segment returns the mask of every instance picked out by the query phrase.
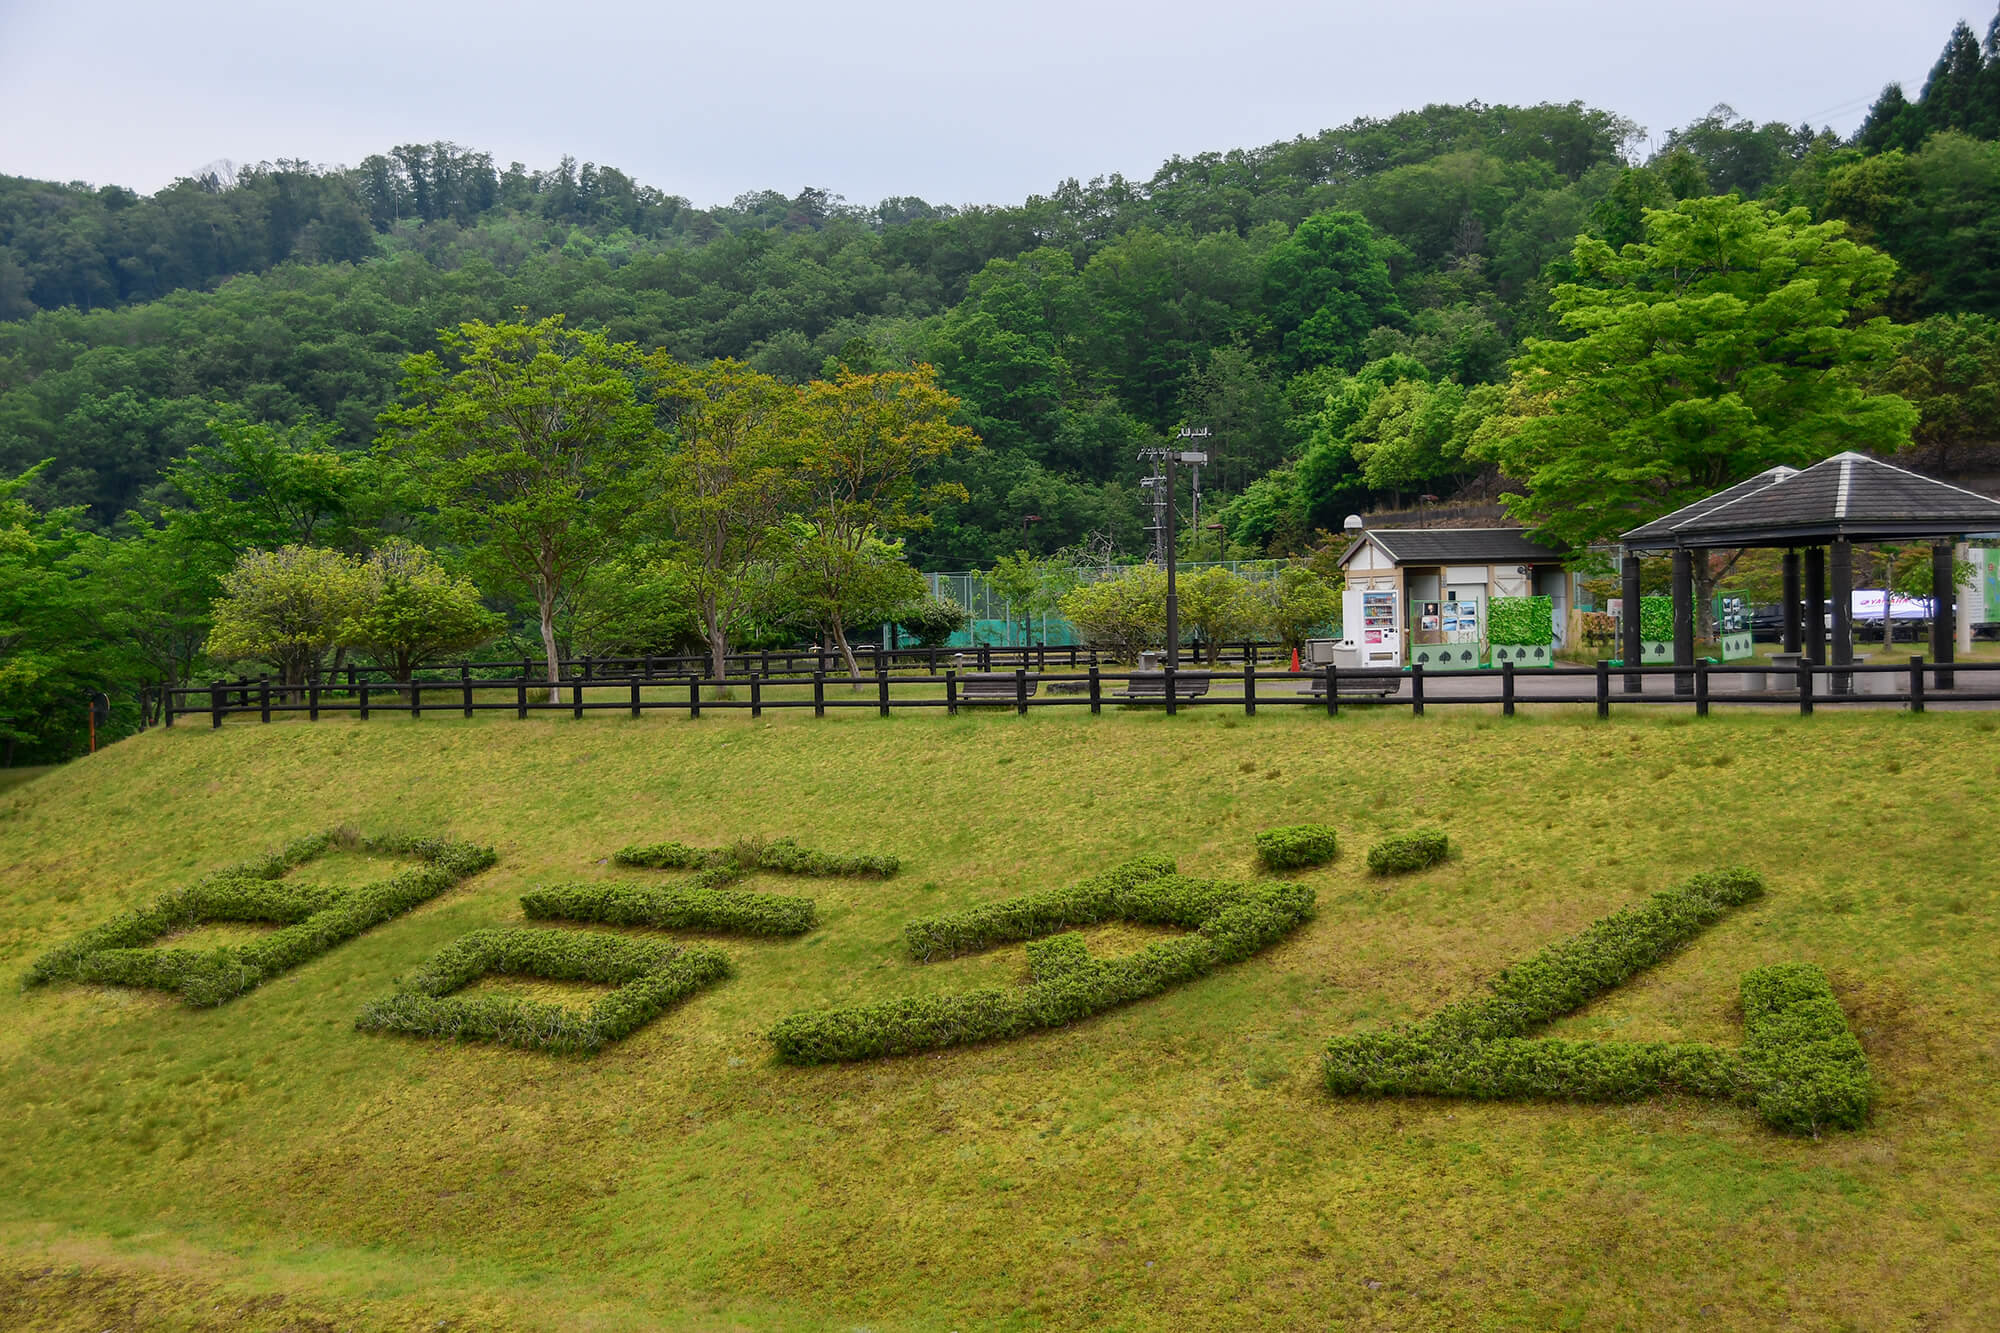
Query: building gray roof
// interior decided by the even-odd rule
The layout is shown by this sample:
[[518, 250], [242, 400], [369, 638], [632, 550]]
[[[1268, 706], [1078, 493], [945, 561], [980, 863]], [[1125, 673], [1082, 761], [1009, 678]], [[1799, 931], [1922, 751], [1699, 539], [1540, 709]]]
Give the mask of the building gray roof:
[[[1527, 564], [1561, 562], [1567, 553], [1531, 539], [1526, 528], [1389, 528], [1365, 530], [1363, 536], [1379, 546], [1397, 566], [1413, 565], [1478, 564]], [[1361, 546], [1357, 541], [1342, 558], [1343, 565]]]
[[1755, 485], [1770, 472], [1624, 534], [1624, 542], [1634, 548], [1777, 546], [1815, 543], [1838, 538], [1875, 541], [1950, 537], [2000, 527], [2000, 502], [1856, 452], [1844, 452], [1797, 472]]

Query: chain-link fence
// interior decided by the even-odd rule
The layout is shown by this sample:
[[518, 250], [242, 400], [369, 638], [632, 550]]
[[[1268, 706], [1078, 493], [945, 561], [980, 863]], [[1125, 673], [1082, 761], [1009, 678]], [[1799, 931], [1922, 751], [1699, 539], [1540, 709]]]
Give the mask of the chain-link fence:
[[[950, 640], [951, 647], [979, 646], [1016, 647], [1037, 643], [1065, 647], [1082, 642], [1075, 626], [1054, 611], [1016, 612], [1008, 600], [992, 587], [984, 571], [925, 574], [933, 594], [960, 605], [969, 615], [969, 626]], [[1277, 560], [1177, 563], [1177, 576], [1183, 578], [1207, 569], [1224, 568], [1256, 583], [1274, 579], [1288, 562]], [[1091, 583], [1120, 576], [1132, 566], [1077, 566], [1072, 572], [1078, 583]]]

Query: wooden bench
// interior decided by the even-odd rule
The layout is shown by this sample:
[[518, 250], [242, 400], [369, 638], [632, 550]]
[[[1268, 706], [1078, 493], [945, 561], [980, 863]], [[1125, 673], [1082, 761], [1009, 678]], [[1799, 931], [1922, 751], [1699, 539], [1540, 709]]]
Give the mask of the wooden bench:
[[[1014, 672], [999, 672], [987, 673], [974, 672], [961, 675], [958, 680], [959, 701], [963, 704], [1016, 704], [1020, 696], [1020, 684]], [[1036, 696], [1040, 685], [1040, 673], [1028, 672], [1025, 676], [1025, 692], [1028, 697]]]
[[[1133, 672], [1126, 689], [1115, 693], [1113, 697], [1125, 699], [1153, 699], [1164, 700], [1166, 696], [1166, 672]], [[1175, 696], [1177, 701], [1198, 698], [1209, 692], [1212, 680], [1211, 673], [1204, 671], [1178, 671], [1175, 680]]]
[[[1402, 682], [1401, 673], [1363, 677], [1347, 672], [1336, 672], [1336, 690], [1338, 698], [1384, 698], [1398, 692]], [[1310, 688], [1299, 693], [1324, 700], [1326, 692], [1326, 676], [1322, 673], [1312, 677]]]

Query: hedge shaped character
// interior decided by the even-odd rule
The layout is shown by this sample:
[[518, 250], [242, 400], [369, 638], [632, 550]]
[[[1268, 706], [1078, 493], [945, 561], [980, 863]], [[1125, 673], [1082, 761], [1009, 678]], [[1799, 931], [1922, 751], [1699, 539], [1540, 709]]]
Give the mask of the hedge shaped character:
[[[1032, 982], [1021, 988], [990, 988], [790, 1015], [769, 1034], [782, 1061], [799, 1064], [852, 1061], [1011, 1037], [1077, 1021], [1190, 981], [1265, 949], [1311, 918], [1314, 891], [1292, 883], [1235, 884], [1180, 876], [1170, 858], [1142, 857], [1074, 886], [913, 922], [905, 930], [906, 947], [918, 963], [1015, 942], [1026, 942]], [[1181, 927], [1191, 932], [1116, 958], [1094, 958], [1074, 928], [1116, 920]]]
[[1867, 1063], [1823, 972], [1807, 963], [1753, 969], [1742, 981], [1746, 1042], [1734, 1050], [1698, 1043], [1641, 1043], [1536, 1039], [1528, 1034], [1579, 1008], [1687, 945], [1731, 909], [1763, 894], [1762, 881], [1752, 872], [1734, 870], [1701, 875], [1616, 914], [1502, 972], [1485, 998], [1456, 1003], [1420, 1023], [1383, 1032], [1333, 1038], [1324, 1052], [1323, 1073], [1330, 1091], [1345, 1095], [1428, 1095], [1484, 1099], [1635, 1100], [1669, 1091], [1750, 1104], [1773, 1127], [1802, 1134], [1862, 1125], [1872, 1105], [1873, 1083]]
[[[475, 931], [450, 945], [403, 982], [397, 993], [368, 1005], [356, 1022], [360, 1030], [503, 1044], [562, 1053], [589, 1053], [620, 1040], [705, 988], [731, 976], [731, 961], [720, 949], [586, 931], [539, 927]], [[899, 868], [894, 857], [834, 856], [812, 851], [787, 838], [768, 843], [747, 838], [727, 848], [702, 849], [675, 842], [626, 847], [613, 855], [619, 865], [696, 871], [691, 883], [676, 886], [625, 881], [565, 883], [535, 886], [520, 899], [530, 920], [711, 932], [761, 937], [798, 937], [816, 928], [816, 904], [809, 898], [733, 890], [725, 887], [756, 869], [812, 876], [888, 876]], [[585, 1011], [516, 997], [459, 994], [466, 986], [488, 975], [589, 982], [615, 987]]]
[[[191, 1006], [214, 1006], [228, 1001], [433, 898], [494, 863], [494, 850], [462, 842], [397, 835], [363, 837], [343, 828], [298, 839], [273, 854], [221, 871], [115, 918], [36, 960], [23, 981], [30, 986], [65, 979], [172, 991]], [[288, 880], [285, 876], [336, 847], [413, 859], [417, 864], [358, 888], [345, 889]], [[157, 946], [164, 937], [193, 927], [222, 922], [275, 924], [281, 928], [253, 942], [201, 950]]]

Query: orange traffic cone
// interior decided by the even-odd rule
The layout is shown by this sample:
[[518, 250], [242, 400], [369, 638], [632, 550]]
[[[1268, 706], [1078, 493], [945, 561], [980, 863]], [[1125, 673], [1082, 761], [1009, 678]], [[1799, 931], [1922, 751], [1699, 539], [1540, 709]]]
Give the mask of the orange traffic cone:
[[1300, 670], [1300, 666], [1298, 650], [1295, 646], [1291, 655], [1291, 664], [1290, 668], [1291, 672], [1296, 673]]

